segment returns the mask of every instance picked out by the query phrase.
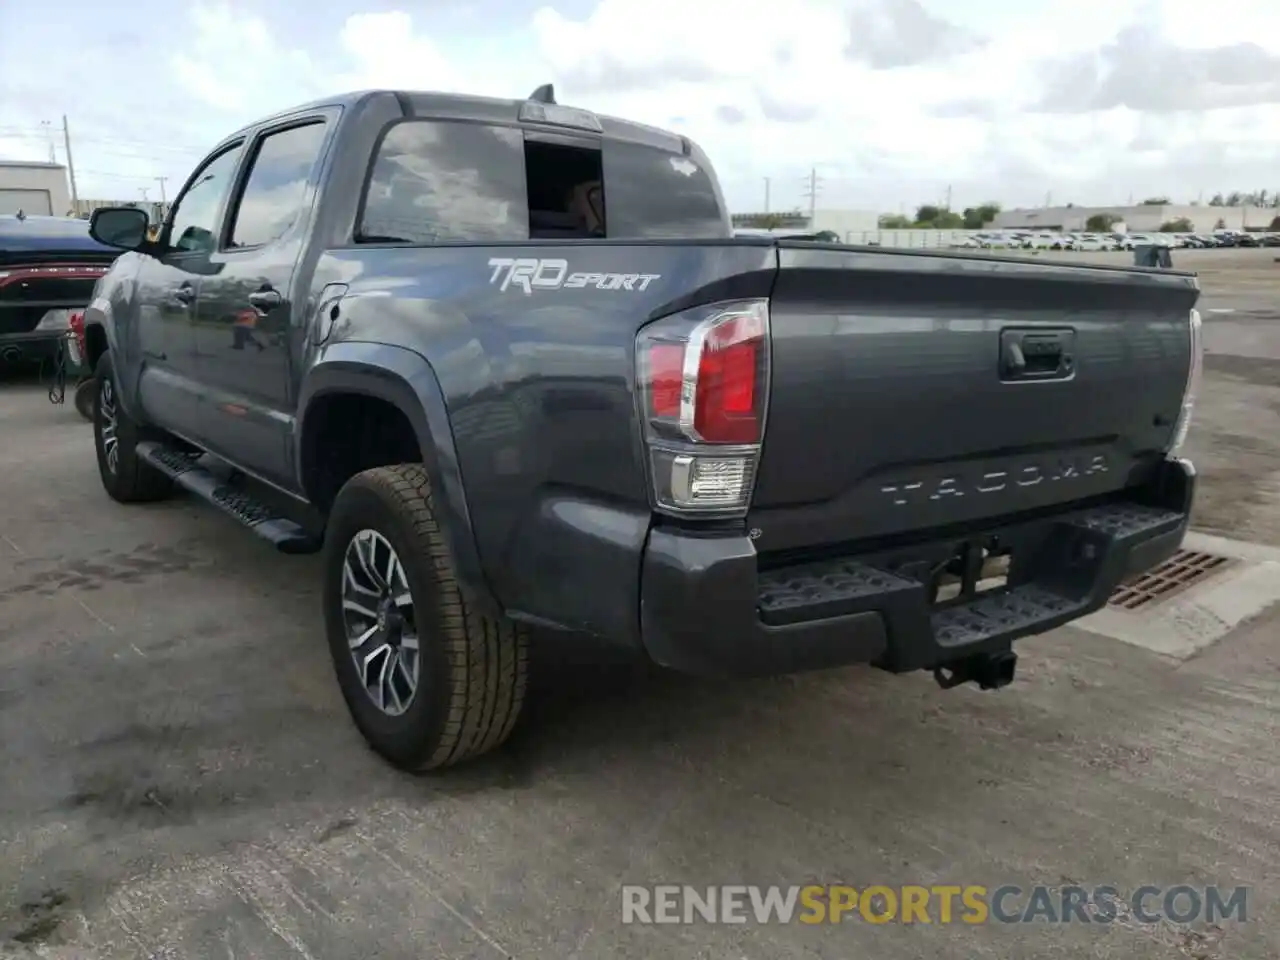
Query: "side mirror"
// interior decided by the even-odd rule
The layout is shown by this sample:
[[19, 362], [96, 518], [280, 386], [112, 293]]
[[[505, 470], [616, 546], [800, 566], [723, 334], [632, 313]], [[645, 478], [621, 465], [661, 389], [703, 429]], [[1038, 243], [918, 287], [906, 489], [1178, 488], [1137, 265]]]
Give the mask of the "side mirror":
[[149, 218], [143, 210], [126, 207], [108, 207], [95, 210], [90, 219], [90, 237], [106, 245], [127, 250], [137, 250], [148, 242]]

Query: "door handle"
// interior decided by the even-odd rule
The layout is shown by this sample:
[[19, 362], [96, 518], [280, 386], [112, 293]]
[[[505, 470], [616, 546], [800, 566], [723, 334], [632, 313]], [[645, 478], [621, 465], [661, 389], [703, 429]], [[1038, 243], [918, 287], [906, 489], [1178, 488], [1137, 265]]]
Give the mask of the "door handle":
[[172, 294], [172, 297], [175, 302], [184, 306], [189, 306], [195, 299], [196, 295], [194, 287], [188, 283], [184, 283], [175, 289]]
[[249, 302], [256, 308], [265, 313], [278, 306], [282, 303], [282, 295], [274, 288], [267, 286], [259, 290], [252, 292], [248, 295]]

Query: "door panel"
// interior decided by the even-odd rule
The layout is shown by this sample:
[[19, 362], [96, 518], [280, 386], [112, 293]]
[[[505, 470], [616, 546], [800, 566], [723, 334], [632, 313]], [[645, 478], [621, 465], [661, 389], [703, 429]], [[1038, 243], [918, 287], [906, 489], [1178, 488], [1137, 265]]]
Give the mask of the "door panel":
[[145, 414], [153, 422], [199, 442], [203, 438], [200, 375], [196, 367], [196, 326], [199, 295], [212, 267], [210, 257], [216, 248], [217, 225], [241, 154], [241, 144], [235, 144], [216, 153], [196, 171], [172, 207], [169, 221], [160, 237], [162, 255], [147, 258], [138, 276], [139, 347], [143, 365], [139, 388]]
[[199, 376], [207, 391], [208, 441], [212, 450], [263, 479], [291, 490], [293, 484], [288, 442], [293, 426], [292, 356], [295, 347], [292, 284], [315, 188], [315, 174], [329, 131], [322, 118], [310, 118], [264, 132], [257, 140], [238, 198], [229, 212], [225, 244], [212, 258], [216, 268], [201, 284], [196, 351]]

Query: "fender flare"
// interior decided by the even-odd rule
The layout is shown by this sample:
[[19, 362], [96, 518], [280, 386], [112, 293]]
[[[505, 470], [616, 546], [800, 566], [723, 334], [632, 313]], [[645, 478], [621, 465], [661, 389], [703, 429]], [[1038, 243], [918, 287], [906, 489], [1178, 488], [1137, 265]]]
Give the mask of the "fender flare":
[[503, 613], [492, 592], [480, 560], [445, 398], [436, 375], [427, 358], [409, 349], [391, 345], [347, 341], [327, 346], [303, 379], [298, 398], [299, 415], [295, 427], [294, 455], [296, 476], [303, 479], [303, 443], [307, 415], [317, 400], [331, 394], [358, 394], [385, 401], [403, 413], [414, 430], [434, 496], [444, 534], [456, 564], [458, 577], [475, 603], [488, 615], [499, 616]]

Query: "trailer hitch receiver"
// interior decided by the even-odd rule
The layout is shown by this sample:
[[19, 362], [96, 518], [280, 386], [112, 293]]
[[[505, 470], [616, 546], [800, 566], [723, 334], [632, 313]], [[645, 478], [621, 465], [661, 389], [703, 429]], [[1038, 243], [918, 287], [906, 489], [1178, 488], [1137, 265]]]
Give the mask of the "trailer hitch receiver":
[[992, 653], [978, 654], [934, 668], [934, 678], [941, 688], [949, 689], [968, 682], [976, 683], [981, 690], [994, 690], [1006, 686], [1012, 682], [1016, 673], [1017, 656], [1011, 649]]

